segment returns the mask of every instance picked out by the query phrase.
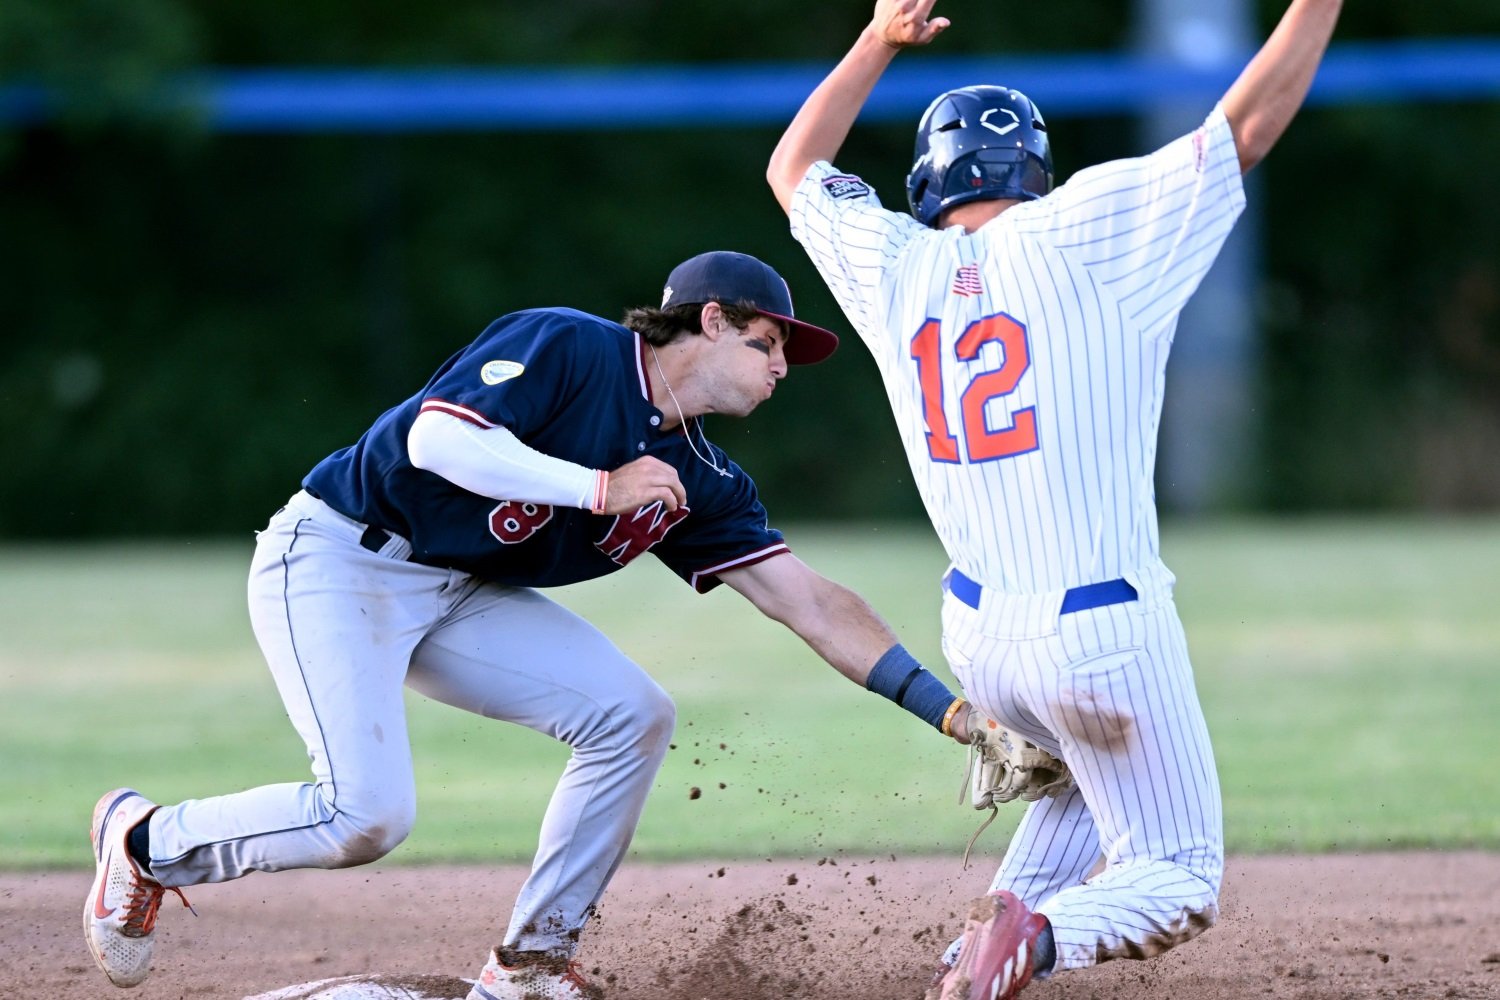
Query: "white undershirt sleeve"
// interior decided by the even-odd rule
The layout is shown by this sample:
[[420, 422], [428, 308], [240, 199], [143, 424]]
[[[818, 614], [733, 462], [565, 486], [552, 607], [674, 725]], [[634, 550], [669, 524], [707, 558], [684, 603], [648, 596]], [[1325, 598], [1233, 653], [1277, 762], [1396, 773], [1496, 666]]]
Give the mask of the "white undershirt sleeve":
[[470, 492], [497, 499], [549, 504], [602, 511], [608, 474], [544, 454], [523, 443], [507, 428], [500, 426], [481, 427], [442, 411], [426, 410], [418, 414], [409, 433], [407, 445], [412, 465], [440, 476]]

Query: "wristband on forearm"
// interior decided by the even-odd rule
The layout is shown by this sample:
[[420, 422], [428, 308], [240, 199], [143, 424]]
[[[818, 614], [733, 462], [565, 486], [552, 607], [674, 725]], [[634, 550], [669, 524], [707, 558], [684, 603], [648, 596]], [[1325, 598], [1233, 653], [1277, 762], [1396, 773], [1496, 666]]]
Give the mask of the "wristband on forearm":
[[608, 470], [600, 470], [596, 473], [592, 500], [589, 509], [592, 514], [602, 514], [606, 512], [607, 504], [609, 474]]
[[867, 689], [885, 697], [947, 735], [951, 735], [951, 724], [962, 699], [956, 697], [941, 680], [927, 670], [898, 642], [876, 662], [866, 681]]

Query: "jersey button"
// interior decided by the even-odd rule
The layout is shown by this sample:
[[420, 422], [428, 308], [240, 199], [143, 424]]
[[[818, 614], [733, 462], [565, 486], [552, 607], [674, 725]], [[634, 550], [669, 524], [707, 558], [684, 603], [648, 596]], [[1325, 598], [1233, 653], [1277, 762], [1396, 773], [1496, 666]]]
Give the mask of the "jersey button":
[[645, 450], [646, 446], [645, 442], [639, 442], [637, 446], [638, 452], [642, 452]]
[[649, 419], [649, 423], [654, 427], [659, 426], [661, 419], [659, 416], [652, 415]]

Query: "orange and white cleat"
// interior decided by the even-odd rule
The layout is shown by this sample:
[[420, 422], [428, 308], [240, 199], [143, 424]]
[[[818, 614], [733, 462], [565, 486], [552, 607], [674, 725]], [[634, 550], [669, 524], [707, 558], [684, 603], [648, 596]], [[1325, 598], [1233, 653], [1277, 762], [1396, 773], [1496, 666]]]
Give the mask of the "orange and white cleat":
[[[115, 986], [132, 988], [145, 980], [149, 975], [156, 919], [166, 888], [140, 869], [128, 852], [127, 839], [130, 831], [148, 818], [157, 806], [132, 789], [111, 790], [98, 801], [93, 814], [91, 838], [96, 864], [96, 875], [82, 914], [86, 940], [96, 963]], [[184, 902], [188, 903], [179, 890], [173, 889]]]
[[493, 951], [466, 1000], [598, 1000], [603, 993], [582, 977], [575, 962], [561, 956], [550, 956], [544, 953], [506, 953], [505, 958], [515, 964], [507, 965], [498, 952]]

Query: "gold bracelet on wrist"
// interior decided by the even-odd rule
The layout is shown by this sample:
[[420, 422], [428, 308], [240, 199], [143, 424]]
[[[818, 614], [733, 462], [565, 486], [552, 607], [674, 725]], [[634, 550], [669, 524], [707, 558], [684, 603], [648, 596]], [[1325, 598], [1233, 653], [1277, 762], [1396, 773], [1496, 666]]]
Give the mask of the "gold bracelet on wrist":
[[945, 736], [952, 737], [952, 724], [959, 711], [969, 704], [964, 698], [960, 697], [955, 699], [946, 711], [942, 720], [941, 727], [941, 731]]

